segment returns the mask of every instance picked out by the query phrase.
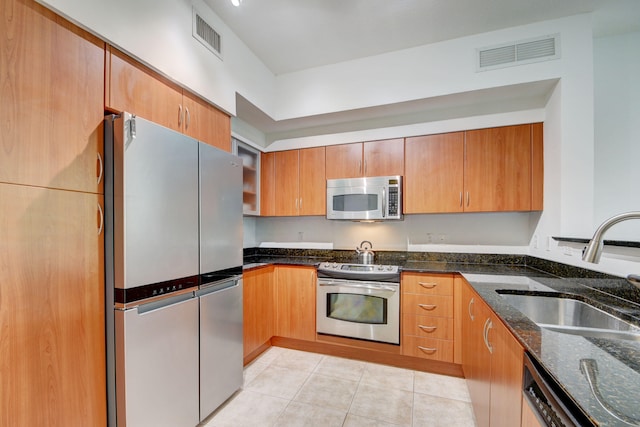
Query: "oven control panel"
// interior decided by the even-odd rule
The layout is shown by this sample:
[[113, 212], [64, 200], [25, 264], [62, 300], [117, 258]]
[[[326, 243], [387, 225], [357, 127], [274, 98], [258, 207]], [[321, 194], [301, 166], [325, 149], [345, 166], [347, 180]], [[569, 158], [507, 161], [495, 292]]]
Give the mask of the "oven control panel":
[[374, 281], [399, 283], [400, 279], [400, 270], [399, 266], [387, 265], [355, 264], [329, 262], [323, 262], [318, 265], [318, 278], [330, 278], [363, 281]]
[[357, 272], [360, 272], [369, 274], [379, 272], [390, 273], [399, 273], [399, 267], [391, 265], [382, 265], [360, 264], [350, 264], [330, 262], [325, 262], [320, 264], [318, 268], [321, 270], [332, 271]]

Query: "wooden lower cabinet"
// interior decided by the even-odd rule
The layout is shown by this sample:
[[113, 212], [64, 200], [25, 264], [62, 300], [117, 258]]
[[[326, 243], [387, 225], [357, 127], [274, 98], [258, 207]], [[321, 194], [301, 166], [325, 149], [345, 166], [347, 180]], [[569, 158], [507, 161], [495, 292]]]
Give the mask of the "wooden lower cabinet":
[[312, 267], [288, 266], [275, 266], [275, 314], [274, 335], [287, 338], [311, 341], [315, 341], [316, 333], [316, 269]]
[[402, 328], [401, 346], [403, 355], [454, 363], [454, 283], [453, 274], [437, 274], [403, 273], [401, 281], [402, 297]]
[[530, 404], [524, 395], [522, 397], [522, 416], [521, 427], [544, 427], [544, 425], [538, 418]]
[[250, 270], [243, 274], [243, 328], [244, 358], [250, 357], [255, 352], [268, 343], [273, 335], [274, 313], [274, 266], [267, 266]]
[[482, 427], [489, 426], [496, 427], [501, 426], [508, 427], [520, 425], [522, 414], [523, 348], [501, 321], [466, 282], [462, 290], [462, 297], [465, 310], [462, 323], [462, 365], [473, 405], [477, 426]]
[[101, 195], [0, 183], [0, 315], [0, 426], [106, 426], [105, 302], [104, 297], [104, 235], [101, 225], [100, 207], [104, 206]]

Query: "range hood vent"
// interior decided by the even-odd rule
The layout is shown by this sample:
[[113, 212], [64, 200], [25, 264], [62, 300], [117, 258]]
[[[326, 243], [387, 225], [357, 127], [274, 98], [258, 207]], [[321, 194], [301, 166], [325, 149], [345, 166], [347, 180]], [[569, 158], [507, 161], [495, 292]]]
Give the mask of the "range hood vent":
[[221, 59], [222, 59], [222, 36], [208, 23], [202, 17], [194, 7], [193, 10], [193, 18], [192, 33], [193, 37], [201, 43], [208, 49]]
[[556, 59], [560, 58], [559, 39], [559, 34], [547, 36], [515, 42], [477, 49], [477, 71], [484, 71], [493, 69], [525, 64]]

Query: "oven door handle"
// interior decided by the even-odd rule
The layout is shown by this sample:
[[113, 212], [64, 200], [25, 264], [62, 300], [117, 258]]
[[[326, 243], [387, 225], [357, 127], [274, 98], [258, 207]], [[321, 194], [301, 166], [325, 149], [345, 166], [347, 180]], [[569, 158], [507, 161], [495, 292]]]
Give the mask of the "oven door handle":
[[319, 282], [318, 285], [321, 286], [344, 287], [350, 288], [363, 289], [382, 291], [396, 292], [398, 290], [395, 288], [390, 286], [370, 284], [359, 284], [351, 282], [350, 283], [338, 282]]

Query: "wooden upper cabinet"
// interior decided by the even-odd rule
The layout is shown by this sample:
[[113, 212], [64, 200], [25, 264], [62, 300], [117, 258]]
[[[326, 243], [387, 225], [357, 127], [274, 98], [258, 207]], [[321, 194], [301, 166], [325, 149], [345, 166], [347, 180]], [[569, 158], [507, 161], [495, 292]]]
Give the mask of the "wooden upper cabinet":
[[544, 161], [543, 138], [543, 123], [533, 123], [531, 126], [532, 170], [531, 210], [538, 211], [543, 210], [544, 178]]
[[126, 111], [176, 131], [180, 132], [230, 153], [231, 144], [230, 117], [209, 103], [159, 75], [112, 47], [109, 48], [110, 53], [107, 57], [107, 83], [105, 87], [105, 109], [117, 112]]
[[298, 172], [299, 164], [299, 154], [298, 150], [291, 150], [287, 151], [275, 152], [275, 178], [274, 182], [275, 190], [275, 216], [293, 216], [298, 215], [298, 206], [299, 202], [298, 198], [299, 190]]
[[326, 190], [325, 167], [325, 147], [316, 147], [312, 148], [301, 149], [299, 153], [299, 196], [300, 200], [299, 207], [299, 215], [326, 215]]
[[490, 211], [526, 211], [531, 210], [531, 124], [466, 131], [465, 180], [465, 211], [483, 212]]
[[356, 143], [352, 144], [347, 144], [326, 146], [326, 179], [354, 178], [363, 176], [363, 166], [362, 162], [363, 152], [363, 148], [362, 143]]
[[184, 133], [198, 140], [228, 152], [231, 152], [231, 130], [230, 117], [212, 105], [192, 94], [185, 92], [183, 96], [184, 116]]
[[404, 175], [404, 138], [396, 139], [337, 145], [326, 147], [326, 179], [352, 178], [372, 176]]
[[407, 138], [405, 144], [404, 214], [419, 213], [462, 212], [463, 208], [462, 200], [464, 171], [463, 167], [464, 147], [464, 131], [451, 133]]
[[4, 182], [93, 193], [103, 193], [103, 184], [100, 178], [103, 141], [104, 43], [32, 1], [5, 0], [0, 9], [0, 150], [0, 181]]
[[116, 112], [126, 111], [181, 133], [183, 124], [182, 91], [180, 87], [160, 77], [117, 50], [110, 47], [111, 53], [108, 58], [109, 62], [109, 83], [107, 87], [109, 91], [105, 96], [105, 107]]
[[275, 210], [275, 152], [268, 153], [261, 153], [260, 162], [260, 216], [275, 216]]
[[395, 139], [365, 142], [363, 146], [364, 150], [364, 176], [383, 176], [404, 175], [404, 138]]

